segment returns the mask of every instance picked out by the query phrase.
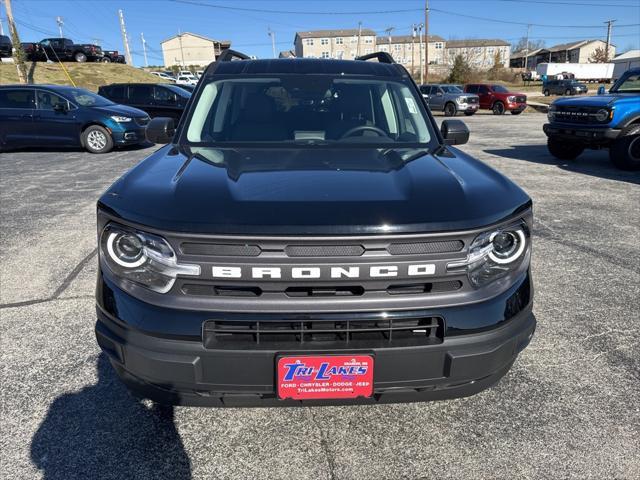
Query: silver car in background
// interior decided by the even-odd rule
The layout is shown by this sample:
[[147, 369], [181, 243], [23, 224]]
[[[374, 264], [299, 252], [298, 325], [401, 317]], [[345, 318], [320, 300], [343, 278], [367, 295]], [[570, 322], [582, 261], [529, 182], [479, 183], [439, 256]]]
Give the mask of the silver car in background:
[[468, 116], [475, 114], [479, 107], [479, 97], [474, 94], [465, 93], [459, 86], [446, 84], [427, 84], [419, 87], [423, 97], [425, 98], [432, 112], [439, 111], [443, 111], [446, 116], [454, 116], [461, 112]]

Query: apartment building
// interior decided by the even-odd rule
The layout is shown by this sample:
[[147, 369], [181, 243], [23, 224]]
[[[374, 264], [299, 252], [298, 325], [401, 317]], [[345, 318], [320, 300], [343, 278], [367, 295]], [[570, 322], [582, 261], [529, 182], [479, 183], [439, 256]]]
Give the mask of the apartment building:
[[361, 29], [325, 30], [320, 30], [301, 32], [297, 32], [294, 40], [295, 52], [295, 57], [346, 59], [352, 59], [359, 55], [364, 55], [369, 53], [373, 53], [376, 49], [376, 33], [371, 29]]
[[[424, 45], [424, 39], [421, 45], [418, 36], [414, 37], [411, 35], [403, 35], [401, 36], [383, 36], [377, 37], [376, 45], [378, 51], [382, 51], [389, 52], [393, 57], [395, 61], [401, 64], [411, 72], [412, 65], [415, 71], [418, 71], [420, 64], [420, 58], [422, 57], [423, 66], [426, 59]], [[445, 50], [446, 43], [444, 38], [434, 35], [430, 35], [427, 43], [429, 60], [429, 64], [434, 64], [441, 65], [446, 63]]]
[[[555, 45], [550, 47], [533, 50], [529, 53], [527, 61], [527, 67], [534, 70], [539, 63], [589, 63], [590, 59], [598, 48], [606, 49], [606, 42], [597, 39], [595, 40], [583, 40], [560, 44]], [[511, 68], [524, 68], [524, 59], [526, 52], [516, 52], [511, 56], [510, 63]], [[615, 55], [616, 49], [615, 45], [610, 44], [609, 49], [609, 56], [612, 60]]]
[[161, 45], [165, 67], [170, 67], [175, 65], [182, 66], [205, 66], [214, 61], [222, 50], [230, 48], [232, 42], [211, 39], [205, 36], [188, 32], [184, 32], [169, 38], [161, 42]]
[[453, 64], [455, 57], [461, 54], [472, 67], [479, 69], [487, 69], [493, 67], [496, 53], [500, 53], [501, 61], [504, 67], [509, 67], [511, 48], [509, 43], [503, 40], [495, 39], [470, 39], [468, 40], [448, 40], [446, 43], [446, 63]]

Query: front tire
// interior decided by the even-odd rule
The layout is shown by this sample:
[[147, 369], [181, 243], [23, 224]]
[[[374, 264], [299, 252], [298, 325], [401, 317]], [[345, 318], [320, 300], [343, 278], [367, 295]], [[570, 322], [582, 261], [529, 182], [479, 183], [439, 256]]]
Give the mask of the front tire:
[[77, 52], [74, 54], [74, 58], [76, 62], [83, 63], [87, 61], [87, 57], [85, 53], [81, 52]]
[[626, 135], [615, 140], [611, 146], [609, 152], [611, 162], [618, 168], [624, 170], [640, 170], [640, 132], [635, 135]]
[[563, 141], [552, 138], [548, 138], [547, 145], [549, 153], [555, 157], [562, 160], [574, 160], [584, 151], [584, 147], [578, 143], [567, 141]]
[[97, 125], [91, 125], [82, 134], [82, 143], [86, 150], [91, 153], [100, 154], [110, 152], [113, 148], [113, 139], [106, 129]]
[[503, 102], [499, 101], [495, 102], [492, 108], [493, 114], [496, 115], [503, 115], [505, 111], [505, 107]]
[[518, 115], [522, 113], [524, 111], [522, 110], [512, 110], [510, 113], [513, 115]]
[[465, 112], [464, 115], [467, 116], [472, 116], [477, 112], [471, 111], [473, 112]]
[[546, 97], [550, 96], [550, 91], [547, 89], [546, 88], [543, 92], [544, 96], [548, 96]]
[[105, 63], [111, 63], [111, 59], [108, 57], [103, 57], [102, 62]]
[[572, 95], [571, 94], [571, 90], [569, 89], [568, 89], [565, 91], [565, 95], [568, 96]]
[[457, 108], [456, 105], [451, 102], [449, 102], [445, 105], [444, 110], [444, 115], [448, 117], [452, 117], [456, 116], [457, 112]]

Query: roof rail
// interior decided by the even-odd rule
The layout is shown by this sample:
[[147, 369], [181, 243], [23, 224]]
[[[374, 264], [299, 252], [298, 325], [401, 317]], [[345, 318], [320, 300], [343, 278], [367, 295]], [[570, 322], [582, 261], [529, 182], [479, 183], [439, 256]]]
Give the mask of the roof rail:
[[224, 49], [221, 53], [216, 60], [218, 62], [231, 61], [235, 58], [241, 60], [249, 60], [250, 57], [240, 52], [230, 49]]
[[372, 59], [377, 59], [379, 63], [395, 64], [396, 63], [392, 56], [387, 52], [378, 51], [373, 53], [361, 56], [355, 58], [355, 60], [366, 61]]

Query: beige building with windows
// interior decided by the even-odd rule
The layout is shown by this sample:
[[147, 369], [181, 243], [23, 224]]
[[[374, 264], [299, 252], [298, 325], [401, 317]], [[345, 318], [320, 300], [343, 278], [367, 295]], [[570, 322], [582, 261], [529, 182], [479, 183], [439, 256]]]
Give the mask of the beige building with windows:
[[205, 66], [214, 61], [223, 49], [230, 48], [232, 42], [215, 40], [204, 36], [188, 32], [184, 32], [162, 41], [161, 45], [165, 67], [170, 67], [175, 65], [182, 66]]
[[[422, 57], [423, 67], [426, 62], [424, 44], [424, 37], [421, 45], [419, 41], [419, 36], [405, 35], [403, 36], [384, 36], [377, 37], [377, 50], [390, 53], [396, 62], [401, 64], [411, 72], [412, 66], [415, 73], [419, 71], [420, 65], [420, 58]], [[429, 65], [434, 64], [440, 65], [445, 64], [446, 58], [444, 53], [446, 43], [443, 38], [435, 35], [430, 35], [428, 42]]]
[[511, 48], [509, 43], [503, 40], [495, 39], [470, 39], [468, 40], [448, 40], [446, 43], [446, 63], [453, 65], [456, 56], [461, 55], [472, 67], [480, 69], [488, 69], [493, 66], [496, 53], [500, 53], [501, 64], [505, 67], [509, 67]]
[[376, 51], [376, 33], [371, 29], [361, 29], [327, 30], [321, 30], [301, 32], [297, 32], [294, 40], [295, 52], [295, 57], [317, 58], [348, 59], [352, 59], [359, 55], [364, 55]]

